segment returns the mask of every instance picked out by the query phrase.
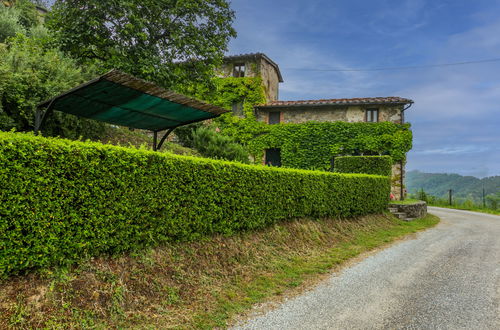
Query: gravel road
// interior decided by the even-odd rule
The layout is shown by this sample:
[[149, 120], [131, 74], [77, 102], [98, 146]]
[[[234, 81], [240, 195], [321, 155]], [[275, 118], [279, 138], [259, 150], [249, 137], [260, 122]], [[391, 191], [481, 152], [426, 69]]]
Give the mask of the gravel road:
[[472, 212], [430, 207], [429, 211], [443, 219], [438, 226], [417, 235], [415, 239], [402, 241], [365, 259], [359, 263], [333, 275], [320, 285], [300, 296], [286, 301], [276, 309], [251, 319], [247, 323], [238, 325], [237, 329], [500, 329], [500, 216], [489, 215]]

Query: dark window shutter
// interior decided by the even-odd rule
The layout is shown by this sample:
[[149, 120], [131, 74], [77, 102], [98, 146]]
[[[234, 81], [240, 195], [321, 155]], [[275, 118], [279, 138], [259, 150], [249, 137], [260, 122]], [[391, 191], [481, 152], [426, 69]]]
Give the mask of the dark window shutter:
[[281, 149], [277, 148], [273, 148], [269, 149], [265, 149], [265, 164], [269, 166], [281, 167]]
[[232, 111], [233, 115], [240, 117], [244, 117], [243, 102], [234, 102], [232, 105]]
[[280, 122], [281, 117], [281, 113], [279, 112], [269, 112], [269, 119], [268, 123], [271, 124], [279, 124]]

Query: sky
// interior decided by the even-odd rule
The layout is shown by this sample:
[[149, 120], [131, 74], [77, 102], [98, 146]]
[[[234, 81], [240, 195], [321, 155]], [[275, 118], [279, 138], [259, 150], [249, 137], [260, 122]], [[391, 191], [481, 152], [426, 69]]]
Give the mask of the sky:
[[425, 68], [378, 71], [321, 71], [421, 66], [492, 59], [500, 59], [500, 0], [272, 0], [232, 0], [232, 7], [236, 13], [235, 27], [239, 36], [230, 42], [228, 54], [263, 52], [279, 64], [285, 82], [280, 85], [280, 100], [289, 100], [356, 97], [398, 96], [412, 99], [416, 102], [406, 113], [406, 120], [411, 123], [414, 136], [413, 149], [408, 156], [407, 170], [417, 170], [435, 173], [447, 172], [480, 177], [500, 175], [500, 60], [476, 64]]
[[361, 97], [398, 96], [412, 99], [415, 103], [406, 113], [406, 120], [411, 123], [414, 135], [413, 148], [408, 155], [407, 169], [436, 173], [448, 172], [480, 177], [500, 175], [500, 61], [466, 65], [379, 71], [320, 71], [325, 70], [351, 70], [433, 65], [500, 58], [500, 0], [232, 0], [231, 5], [236, 13], [235, 28], [239, 35], [229, 43], [228, 55], [262, 52], [279, 64], [285, 82], [280, 85], [280, 100]]

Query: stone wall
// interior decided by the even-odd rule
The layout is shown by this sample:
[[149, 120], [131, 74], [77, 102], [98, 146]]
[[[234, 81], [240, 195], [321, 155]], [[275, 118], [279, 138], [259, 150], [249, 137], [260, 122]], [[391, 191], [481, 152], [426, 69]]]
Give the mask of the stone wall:
[[311, 121], [326, 122], [342, 121], [349, 122], [365, 122], [365, 111], [369, 108], [379, 108], [379, 121], [387, 121], [397, 123], [402, 123], [402, 116], [401, 114], [402, 106], [396, 106], [380, 105], [378, 106], [349, 106], [345, 107], [331, 106], [304, 106], [280, 107], [261, 109], [256, 111], [257, 120], [267, 122], [267, 113], [270, 111], [281, 111], [283, 114], [283, 123], [302, 123]]
[[399, 212], [406, 213], [406, 217], [411, 219], [416, 218], [421, 218], [426, 216], [427, 214], [427, 206], [426, 202], [421, 201], [410, 204], [402, 204], [392, 203], [390, 204], [390, 208], [396, 208], [398, 213]]
[[217, 71], [217, 76], [222, 77], [220, 78], [231, 77], [233, 76], [234, 63], [245, 63], [245, 77], [255, 77], [259, 75], [259, 69], [260, 69], [259, 65], [254, 61], [245, 60], [247, 61], [240, 60], [242, 61], [237, 61], [227, 62], [222, 65]]
[[266, 95], [266, 102], [269, 102], [278, 100], [279, 94], [279, 77], [276, 69], [263, 58], [262, 58], [257, 61], [253, 60], [237, 61], [233, 61], [224, 63], [218, 71], [217, 74], [220, 77], [232, 77], [233, 73], [234, 63], [245, 63], [245, 77], [256, 77], [261, 76]]
[[274, 101], [278, 100], [279, 96], [279, 78], [278, 74], [273, 66], [263, 58], [260, 61], [260, 74], [265, 88], [266, 94], [266, 102]]
[[401, 182], [403, 182], [405, 173], [404, 167], [400, 164], [402, 163], [398, 163], [393, 165], [392, 169], [391, 186], [391, 193], [394, 197], [395, 200], [401, 200], [405, 198], [404, 193], [404, 186], [403, 189], [403, 197], [401, 193], [402, 189]]

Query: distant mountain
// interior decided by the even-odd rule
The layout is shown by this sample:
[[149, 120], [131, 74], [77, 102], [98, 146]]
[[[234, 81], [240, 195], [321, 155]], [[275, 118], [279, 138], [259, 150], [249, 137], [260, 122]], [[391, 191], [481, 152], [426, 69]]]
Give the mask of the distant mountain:
[[448, 190], [453, 189], [453, 195], [457, 197], [470, 198], [477, 200], [481, 199], [483, 186], [485, 190], [486, 195], [492, 194], [500, 192], [500, 176], [494, 176], [481, 179], [471, 176], [462, 176], [457, 174], [435, 173], [425, 173], [418, 171], [410, 171], [406, 173], [406, 182], [405, 182], [408, 192], [414, 194], [422, 189], [428, 194], [439, 197], [443, 197], [447, 196]]

